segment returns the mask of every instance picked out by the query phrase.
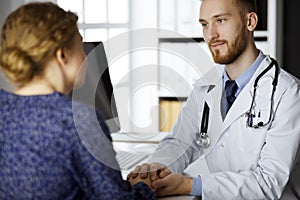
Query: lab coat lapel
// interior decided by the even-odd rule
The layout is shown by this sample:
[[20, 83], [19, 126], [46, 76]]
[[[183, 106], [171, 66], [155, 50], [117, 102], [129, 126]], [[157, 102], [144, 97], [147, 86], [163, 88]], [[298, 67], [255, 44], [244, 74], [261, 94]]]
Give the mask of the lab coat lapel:
[[[213, 148], [217, 141], [220, 135], [223, 123], [223, 120], [221, 114], [221, 106], [222, 88], [222, 84], [217, 84], [216, 84], [214, 88], [209, 92], [208, 93], [207, 98], [208, 96], [209, 100], [207, 100], [210, 111], [208, 133], [211, 140], [211, 144], [209, 149], [208, 147], [208, 151]], [[219, 81], [221, 83], [221, 79], [222, 81], [221, 77]]]
[[216, 143], [219, 136], [222, 128], [223, 122], [221, 114], [221, 109], [222, 85], [222, 75], [224, 68], [225, 67], [219, 67], [205, 75], [207, 83], [202, 85], [207, 87], [207, 95], [205, 95], [205, 100], [207, 103], [210, 109], [208, 128], [208, 134], [211, 140], [211, 144], [208, 148], [204, 149], [205, 153], [207, 153], [213, 148]]

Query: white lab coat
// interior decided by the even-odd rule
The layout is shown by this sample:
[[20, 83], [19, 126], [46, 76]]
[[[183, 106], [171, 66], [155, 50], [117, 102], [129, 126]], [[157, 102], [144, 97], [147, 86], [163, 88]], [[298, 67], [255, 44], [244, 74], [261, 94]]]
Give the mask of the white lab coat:
[[[171, 134], [162, 141], [152, 157], [152, 161], [164, 164], [174, 173], [181, 173], [191, 163], [199, 158], [199, 156], [204, 155], [210, 173], [199, 174], [202, 179], [203, 186], [202, 191], [202, 199], [222, 200], [233, 199], [280, 199], [297, 199], [291, 191], [292, 182], [300, 196], [300, 166], [295, 167], [293, 173], [299, 175], [288, 183], [289, 177], [299, 155], [300, 123], [300, 100], [299, 81], [283, 70], [280, 70], [278, 84], [274, 98], [274, 119], [270, 125], [257, 129], [246, 127], [246, 113], [250, 108], [253, 92], [253, 85], [255, 78], [272, 62], [267, 55], [249, 82], [239, 94], [223, 121], [221, 114], [222, 82], [222, 76], [225, 66], [218, 66], [209, 72], [196, 82], [192, 92], [173, 127]], [[270, 110], [270, 100], [275, 67], [274, 67], [264, 75], [259, 82], [255, 102], [255, 108], [256, 114], [260, 109], [263, 122], [268, 122]], [[196, 132], [199, 132], [202, 116], [204, 101], [208, 103], [210, 110], [208, 133], [211, 140], [211, 145], [205, 149], [200, 148], [195, 142], [196, 138]]]

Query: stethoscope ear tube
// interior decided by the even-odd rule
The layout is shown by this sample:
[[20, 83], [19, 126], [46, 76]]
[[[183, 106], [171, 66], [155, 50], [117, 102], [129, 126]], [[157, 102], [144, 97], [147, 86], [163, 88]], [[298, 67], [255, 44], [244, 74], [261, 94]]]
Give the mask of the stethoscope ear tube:
[[[273, 65], [277, 66], [275, 67], [278, 68], [277, 62], [272, 58], [271, 57], [271, 62], [268, 67], [261, 72], [256, 78], [254, 82], [254, 83], [253, 87], [256, 88], [257, 88], [258, 82], [264, 74], [265, 75], [273, 66]], [[273, 81], [272, 83], [274, 87], [274, 84], [276, 78], [276, 83], [275, 83], [277, 86], [277, 81], [278, 77], [277, 70], [275, 72], [275, 76]]]

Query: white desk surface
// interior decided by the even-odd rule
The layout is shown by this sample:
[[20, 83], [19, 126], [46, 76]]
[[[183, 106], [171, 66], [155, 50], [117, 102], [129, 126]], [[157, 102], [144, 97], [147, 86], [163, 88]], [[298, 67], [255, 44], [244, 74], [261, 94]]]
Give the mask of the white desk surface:
[[148, 133], [128, 132], [115, 132], [117, 133], [112, 133], [111, 135], [114, 142], [131, 142], [148, 143], [158, 143], [170, 132], [166, 132]]

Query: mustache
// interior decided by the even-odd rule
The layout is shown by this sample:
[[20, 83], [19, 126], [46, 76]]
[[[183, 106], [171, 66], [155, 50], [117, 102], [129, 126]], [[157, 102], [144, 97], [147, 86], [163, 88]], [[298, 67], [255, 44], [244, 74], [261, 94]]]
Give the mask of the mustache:
[[212, 40], [208, 42], [208, 44], [209, 46], [220, 43], [227, 43], [227, 41], [225, 40]]

